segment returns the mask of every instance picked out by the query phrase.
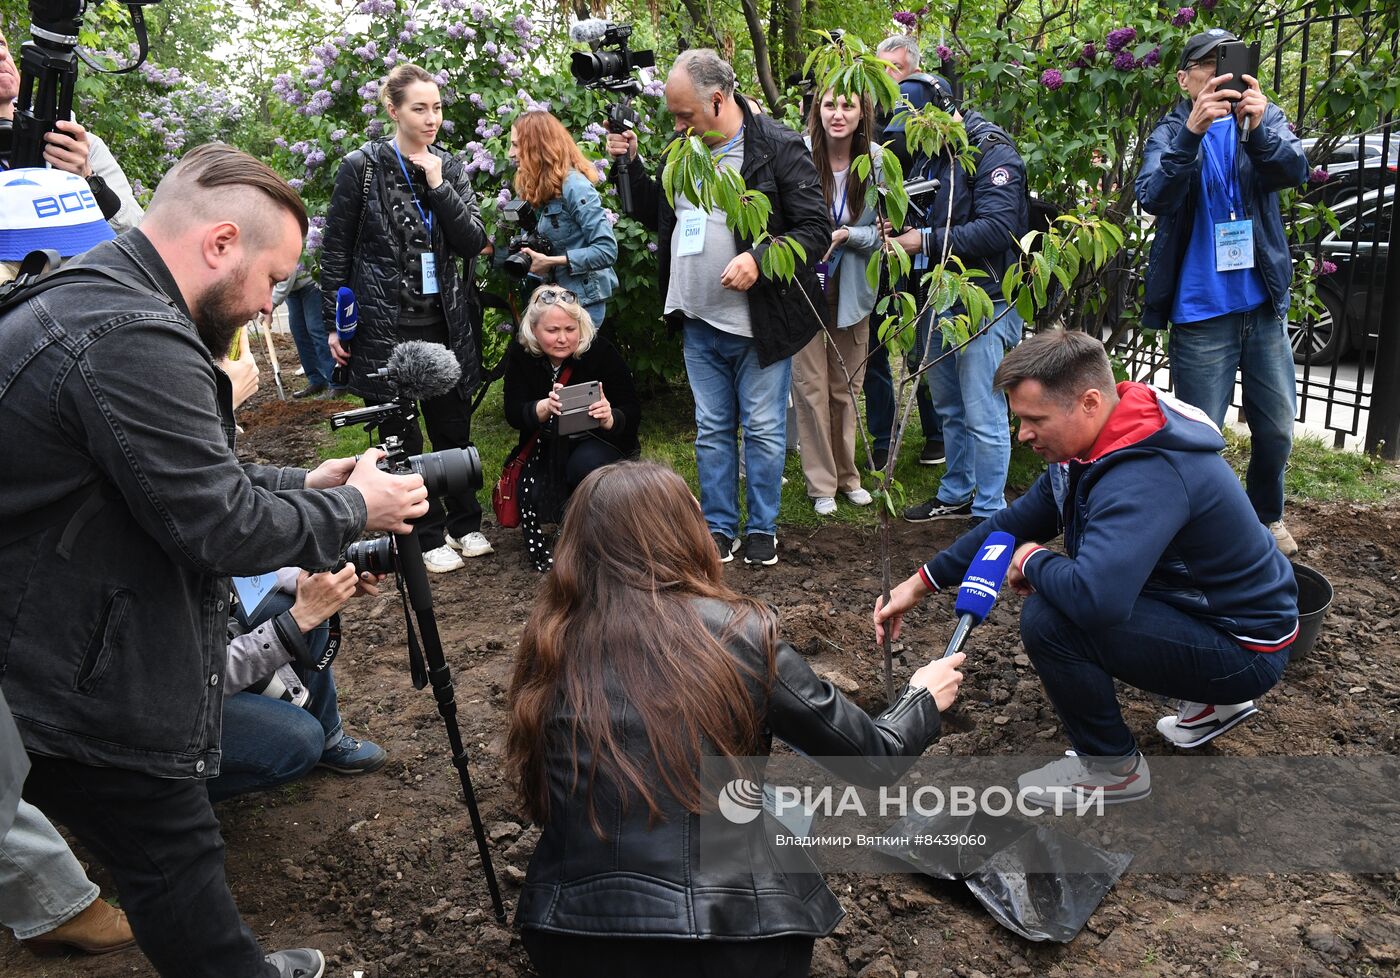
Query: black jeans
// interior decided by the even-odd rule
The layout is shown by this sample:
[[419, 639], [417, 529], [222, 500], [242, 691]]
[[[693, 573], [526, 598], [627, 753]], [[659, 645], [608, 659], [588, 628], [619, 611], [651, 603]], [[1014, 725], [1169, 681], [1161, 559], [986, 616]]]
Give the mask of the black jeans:
[[521, 933], [523, 944], [540, 978], [654, 978], [658, 975], [681, 978], [807, 978], [815, 939], [809, 936], [788, 936], [738, 941], [593, 937], [586, 937], [526, 929]]
[[[415, 523], [424, 553], [444, 545], [444, 531], [459, 539], [466, 534], [481, 530], [482, 508], [474, 491], [440, 497], [430, 496], [428, 513]], [[471, 447], [471, 416], [469, 402], [454, 391], [445, 395], [419, 402], [419, 409], [424, 420], [428, 438], [434, 451]], [[420, 455], [424, 449], [423, 430], [414, 424], [401, 431], [386, 425], [383, 430], [384, 435], [399, 434], [409, 455]], [[366, 406], [384, 402], [366, 398]]]
[[278, 971], [265, 960], [263, 950], [242, 920], [224, 876], [224, 843], [203, 782], [195, 779], [163, 779], [121, 769], [92, 767], [59, 758], [30, 755], [31, 765], [23, 796], [54, 821], [63, 825], [110, 871], [139, 946], [161, 976], [187, 978], [277, 978]]

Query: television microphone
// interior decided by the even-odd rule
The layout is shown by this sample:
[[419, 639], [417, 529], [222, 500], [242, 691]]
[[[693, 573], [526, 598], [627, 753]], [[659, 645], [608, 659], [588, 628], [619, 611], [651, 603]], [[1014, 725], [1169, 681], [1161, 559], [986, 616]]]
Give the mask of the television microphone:
[[407, 401], [422, 401], [445, 395], [454, 389], [460, 379], [461, 368], [456, 356], [441, 344], [417, 340], [398, 343], [391, 352], [386, 365], [371, 376], [384, 378], [395, 390], [398, 397]]
[[957, 625], [944, 653], [944, 659], [961, 651], [972, 628], [981, 623], [993, 607], [1015, 551], [1015, 537], [1003, 531], [996, 531], [988, 535], [968, 569], [959, 588], [954, 611], [959, 616]]
[[582, 43], [591, 45], [603, 39], [611, 25], [608, 21], [597, 18], [589, 18], [578, 21], [571, 25], [569, 33], [571, 40], [575, 43]]
[[[353, 338], [356, 331], [358, 318], [357, 305], [353, 291], [348, 287], [342, 286], [337, 290], [335, 317], [335, 327], [338, 339], [345, 352], [349, 355]], [[331, 384], [335, 387], [347, 387], [349, 380], [349, 366], [338, 364], [332, 370]]]

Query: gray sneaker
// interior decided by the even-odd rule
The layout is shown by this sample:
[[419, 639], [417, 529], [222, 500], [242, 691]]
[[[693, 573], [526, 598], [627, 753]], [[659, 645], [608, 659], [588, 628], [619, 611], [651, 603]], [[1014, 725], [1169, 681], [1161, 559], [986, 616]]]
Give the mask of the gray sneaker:
[[319, 950], [306, 948], [277, 951], [266, 956], [266, 961], [277, 969], [281, 978], [323, 978], [325, 971], [325, 957]]

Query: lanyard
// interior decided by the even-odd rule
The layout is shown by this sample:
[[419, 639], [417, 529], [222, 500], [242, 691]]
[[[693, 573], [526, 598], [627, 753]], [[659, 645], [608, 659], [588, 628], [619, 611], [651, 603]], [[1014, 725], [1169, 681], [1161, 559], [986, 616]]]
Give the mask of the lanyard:
[[743, 137], [746, 124], [743, 124], [735, 136], [726, 142], [719, 148], [711, 151], [714, 158], [714, 162], [717, 164], [734, 149], [735, 146], [739, 145]]
[[425, 211], [418, 198], [412, 179], [407, 170], [405, 162], [396, 144], [391, 139], [391, 143], [403, 173], [408, 184], [413, 201], [422, 219], [431, 242], [433, 216], [430, 211]]
[[850, 184], [850, 176], [848, 169], [846, 179], [843, 183], [840, 201], [832, 207], [832, 219], [834, 227], [840, 227], [842, 223], [842, 218], [845, 214]]
[[[1237, 185], [1234, 179], [1227, 180], [1224, 171], [1224, 167], [1211, 148], [1210, 140], [1206, 139], [1202, 145], [1202, 152], [1219, 185], [1223, 190], [1228, 199], [1231, 221], [1236, 220], [1238, 210], [1236, 189]], [[1235, 174], [1232, 168], [1231, 177], [1234, 178]]]

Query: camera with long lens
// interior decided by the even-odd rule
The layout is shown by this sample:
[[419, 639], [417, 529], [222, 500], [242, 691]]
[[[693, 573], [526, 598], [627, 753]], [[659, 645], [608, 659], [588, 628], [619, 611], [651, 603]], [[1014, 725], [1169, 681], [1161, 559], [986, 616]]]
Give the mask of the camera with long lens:
[[906, 216], [906, 226], [915, 226], [926, 227], [931, 225], [929, 211], [933, 204], [941, 184], [937, 178], [911, 180], [904, 184], [904, 191], [908, 199], [908, 215], [917, 219], [913, 220]]
[[379, 575], [384, 575], [395, 571], [395, 559], [392, 537], [384, 536], [354, 542], [347, 547], [343, 556], [343, 562], [353, 564], [358, 572], [367, 572]]
[[540, 254], [549, 255], [554, 254], [554, 243], [538, 230], [538, 219], [534, 210], [528, 202], [522, 199], [514, 199], [501, 206], [500, 219], [513, 229], [506, 244], [507, 257], [502, 261], [505, 272], [515, 278], [524, 278], [530, 271], [532, 262], [529, 256], [521, 253], [523, 249], [528, 248]]
[[575, 80], [586, 86], [624, 92], [638, 83], [631, 77], [634, 70], [655, 66], [655, 55], [653, 50], [631, 51], [629, 43], [634, 28], [630, 25], [598, 21], [583, 21], [570, 34], [575, 40], [589, 43], [590, 52], [575, 52], [571, 54], [570, 71]]
[[[94, 62], [78, 47], [80, 30], [89, 0], [30, 0], [31, 40], [22, 43], [19, 60], [20, 81], [13, 122], [6, 120], [0, 123], [0, 156], [9, 168], [44, 166], [44, 136], [54, 130], [57, 121], [71, 118], [78, 59], [100, 73], [114, 71]], [[149, 44], [142, 6], [155, 4], [160, 0], [125, 0], [138, 47], [136, 61], [115, 71], [122, 72], [134, 70], [146, 60]]]

